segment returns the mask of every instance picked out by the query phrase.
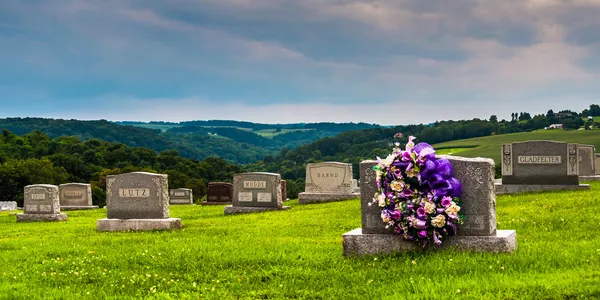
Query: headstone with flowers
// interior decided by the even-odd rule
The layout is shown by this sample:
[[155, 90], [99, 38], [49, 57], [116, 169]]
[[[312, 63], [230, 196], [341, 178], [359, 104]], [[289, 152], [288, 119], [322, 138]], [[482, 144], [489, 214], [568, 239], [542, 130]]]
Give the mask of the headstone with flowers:
[[436, 156], [433, 148], [425, 143], [413, 144], [414, 137], [410, 137], [405, 149], [401, 150], [398, 143], [393, 152], [387, 158], [374, 161], [363, 161], [360, 166], [362, 227], [351, 231], [343, 235], [343, 254], [349, 256], [390, 253], [428, 248], [440, 248], [453, 247], [460, 250], [499, 252], [510, 252], [516, 250], [516, 232], [512, 230], [496, 230], [496, 208], [494, 188], [494, 163], [492, 159], [445, 156]]

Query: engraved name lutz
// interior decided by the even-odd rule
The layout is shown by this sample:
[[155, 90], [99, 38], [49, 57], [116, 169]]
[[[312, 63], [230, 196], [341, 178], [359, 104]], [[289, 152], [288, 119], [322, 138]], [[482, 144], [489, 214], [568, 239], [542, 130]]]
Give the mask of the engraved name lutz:
[[119, 189], [119, 196], [122, 197], [129, 198], [133, 197], [142, 198], [146, 198], [150, 196], [150, 190], [146, 188], [147, 189], [137, 188], [129, 188], [127, 189]]
[[46, 194], [31, 194], [31, 199], [34, 200], [45, 200], [46, 198]]
[[244, 181], [243, 183], [243, 187], [247, 189], [266, 189], [266, 181]]
[[518, 156], [518, 163], [521, 164], [560, 164], [562, 163], [561, 156]]

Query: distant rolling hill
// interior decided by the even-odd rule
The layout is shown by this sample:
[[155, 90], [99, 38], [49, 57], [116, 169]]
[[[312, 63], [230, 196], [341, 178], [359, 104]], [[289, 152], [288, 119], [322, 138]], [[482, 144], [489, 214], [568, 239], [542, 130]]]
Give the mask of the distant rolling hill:
[[600, 131], [596, 130], [567, 131], [561, 130], [538, 130], [540, 131], [489, 136], [445, 142], [433, 145], [439, 154], [449, 154], [467, 157], [482, 157], [493, 158], [497, 165], [500, 162], [501, 146], [504, 143], [518, 142], [532, 140], [548, 140], [569, 142], [574, 143], [595, 145], [597, 149], [600, 149]]

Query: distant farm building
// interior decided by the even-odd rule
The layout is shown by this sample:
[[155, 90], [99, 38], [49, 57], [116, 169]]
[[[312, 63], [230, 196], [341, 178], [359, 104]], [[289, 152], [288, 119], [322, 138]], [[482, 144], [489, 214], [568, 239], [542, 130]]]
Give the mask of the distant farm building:
[[563, 124], [553, 124], [549, 126], [544, 129], [564, 129]]

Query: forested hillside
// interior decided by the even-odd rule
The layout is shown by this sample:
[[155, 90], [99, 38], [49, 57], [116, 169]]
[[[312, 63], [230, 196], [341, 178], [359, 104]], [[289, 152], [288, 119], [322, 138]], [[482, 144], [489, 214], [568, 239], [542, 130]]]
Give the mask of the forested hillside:
[[77, 137], [59, 137], [54, 139], [39, 131], [19, 136], [3, 129], [0, 139], [0, 201], [17, 201], [21, 206], [23, 199], [23, 187], [30, 184], [59, 184], [73, 182], [92, 183], [94, 205], [105, 205], [105, 179], [107, 175], [117, 174], [135, 171], [143, 171], [167, 174], [169, 178], [169, 188], [192, 188], [197, 197], [205, 195], [207, 183], [211, 181], [231, 181], [233, 174], [243, 171], [242, 166], [231, 164], [220, 158], [208, 158], [202, 161], [193, 160], [180, 157], [176, 151], [164, 151], [159, 154], [150, 149], [138, 147], [130, 147], [120, 143], [112, 143], [95, 139], [84, 141]]

